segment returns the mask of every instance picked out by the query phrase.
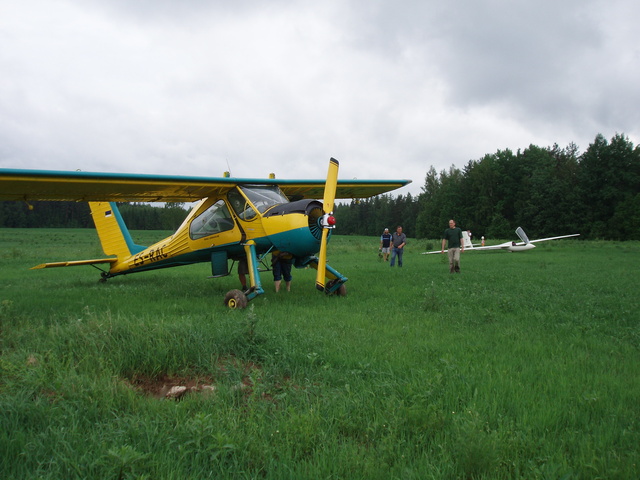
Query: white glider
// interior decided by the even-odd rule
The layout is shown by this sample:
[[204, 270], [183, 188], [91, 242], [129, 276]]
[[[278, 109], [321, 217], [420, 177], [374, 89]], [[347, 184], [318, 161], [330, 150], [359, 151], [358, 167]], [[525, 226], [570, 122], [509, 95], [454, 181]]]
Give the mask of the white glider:
[[[522, 241], [520, 242], [506, 242], [498, 245], [484, 246], [474, 246], [471, 242], [466, 231], [462, 231], [465, 251], [488, 250], [504, 250], [512, 252], [517, 252], [529, 250], [535, 248], [534, 243], [539, 242], [579, 236], [581, 234], [574, 234], [552, 237], [541, 239], [530, 240], [522, 228], [518, 227], [515, 232]], [[442, 253], [441, 249], [436, 251], [424, 252], [422, 254], [429, 254]]]

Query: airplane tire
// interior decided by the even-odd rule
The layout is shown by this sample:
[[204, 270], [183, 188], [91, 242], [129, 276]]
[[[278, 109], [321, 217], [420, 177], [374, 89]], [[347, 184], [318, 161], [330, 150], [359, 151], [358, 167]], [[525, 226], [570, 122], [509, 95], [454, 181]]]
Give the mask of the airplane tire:
[[[345, 287], [344, 283], [334, 291], [330, 293], [331, 295], [340, 296], [346, 296], [347, 292], [346, 285]], [[329, 294], [329, 289], [339, 280], [335, 279], [328, 284], [326, 290], [325, 288], [325, 293]]]
[[246, 307], [248, 302], [246, 295], [240, 290], [235, 289], [230, 291], [225, 295], [224, 304], [231, 309], [242, 309]]

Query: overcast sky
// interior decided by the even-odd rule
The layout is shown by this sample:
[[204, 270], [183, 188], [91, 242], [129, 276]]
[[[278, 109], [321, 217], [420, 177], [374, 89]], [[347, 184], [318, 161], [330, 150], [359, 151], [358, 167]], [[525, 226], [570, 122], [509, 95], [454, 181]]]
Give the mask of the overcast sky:
[[221, 176], [228, 168], [234, 177], [265, 177], [272, 171], [280, 178], [325, 178], [329, 157], [340, 160], [340, 178], [407, 178], [415, 183], [396, 192], [419, 194], [429, 167], [441, 171], [501, 150], [576, 143], [582, 153], [600, 132], [608, 139], [622, 132], [636, 145], [640, 140], [640, 3], [636, 0], [425, 0], [221, 1], [193, 0], [0, 0], [0, 167], [210, 176]]

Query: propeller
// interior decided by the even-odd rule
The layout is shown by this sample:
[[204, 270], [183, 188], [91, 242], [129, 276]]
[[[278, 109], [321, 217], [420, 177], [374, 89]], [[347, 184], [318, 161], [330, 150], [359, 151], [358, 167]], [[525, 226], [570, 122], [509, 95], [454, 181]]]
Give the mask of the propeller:
[[339, 163], [336, 159], [331, 158], [329, 164], [328, 172], [324, 191], [323, 206], [324, 214], [321, 220], [322, 232], [317, 270], [316, 287], [318, 290], [325, 291], [325, 282], [326, 258], [328, 234], [330, 229], [334, 228], [335, 222], [333, 215], [333, 211], [336, 192]]

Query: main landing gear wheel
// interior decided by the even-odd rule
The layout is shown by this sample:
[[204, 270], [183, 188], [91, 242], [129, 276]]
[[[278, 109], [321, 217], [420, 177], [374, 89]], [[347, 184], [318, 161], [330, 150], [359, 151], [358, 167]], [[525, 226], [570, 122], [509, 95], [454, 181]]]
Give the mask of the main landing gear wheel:
[[248, 302], [246, 295], [240, 290], [234, 289], [227, 293], [224, 300], [224, 304], [231, 309], [242, 309], [246, 307]]
[[330, 282], [329, 282], [326, 290], [327, 294], [338, 296], [345, 296], [347, 295], [347, 291], [346, 287], [344, 283], [333, 292], [329, 294], [329, 290], [337, 281], [338, 280], [334, 280]]

